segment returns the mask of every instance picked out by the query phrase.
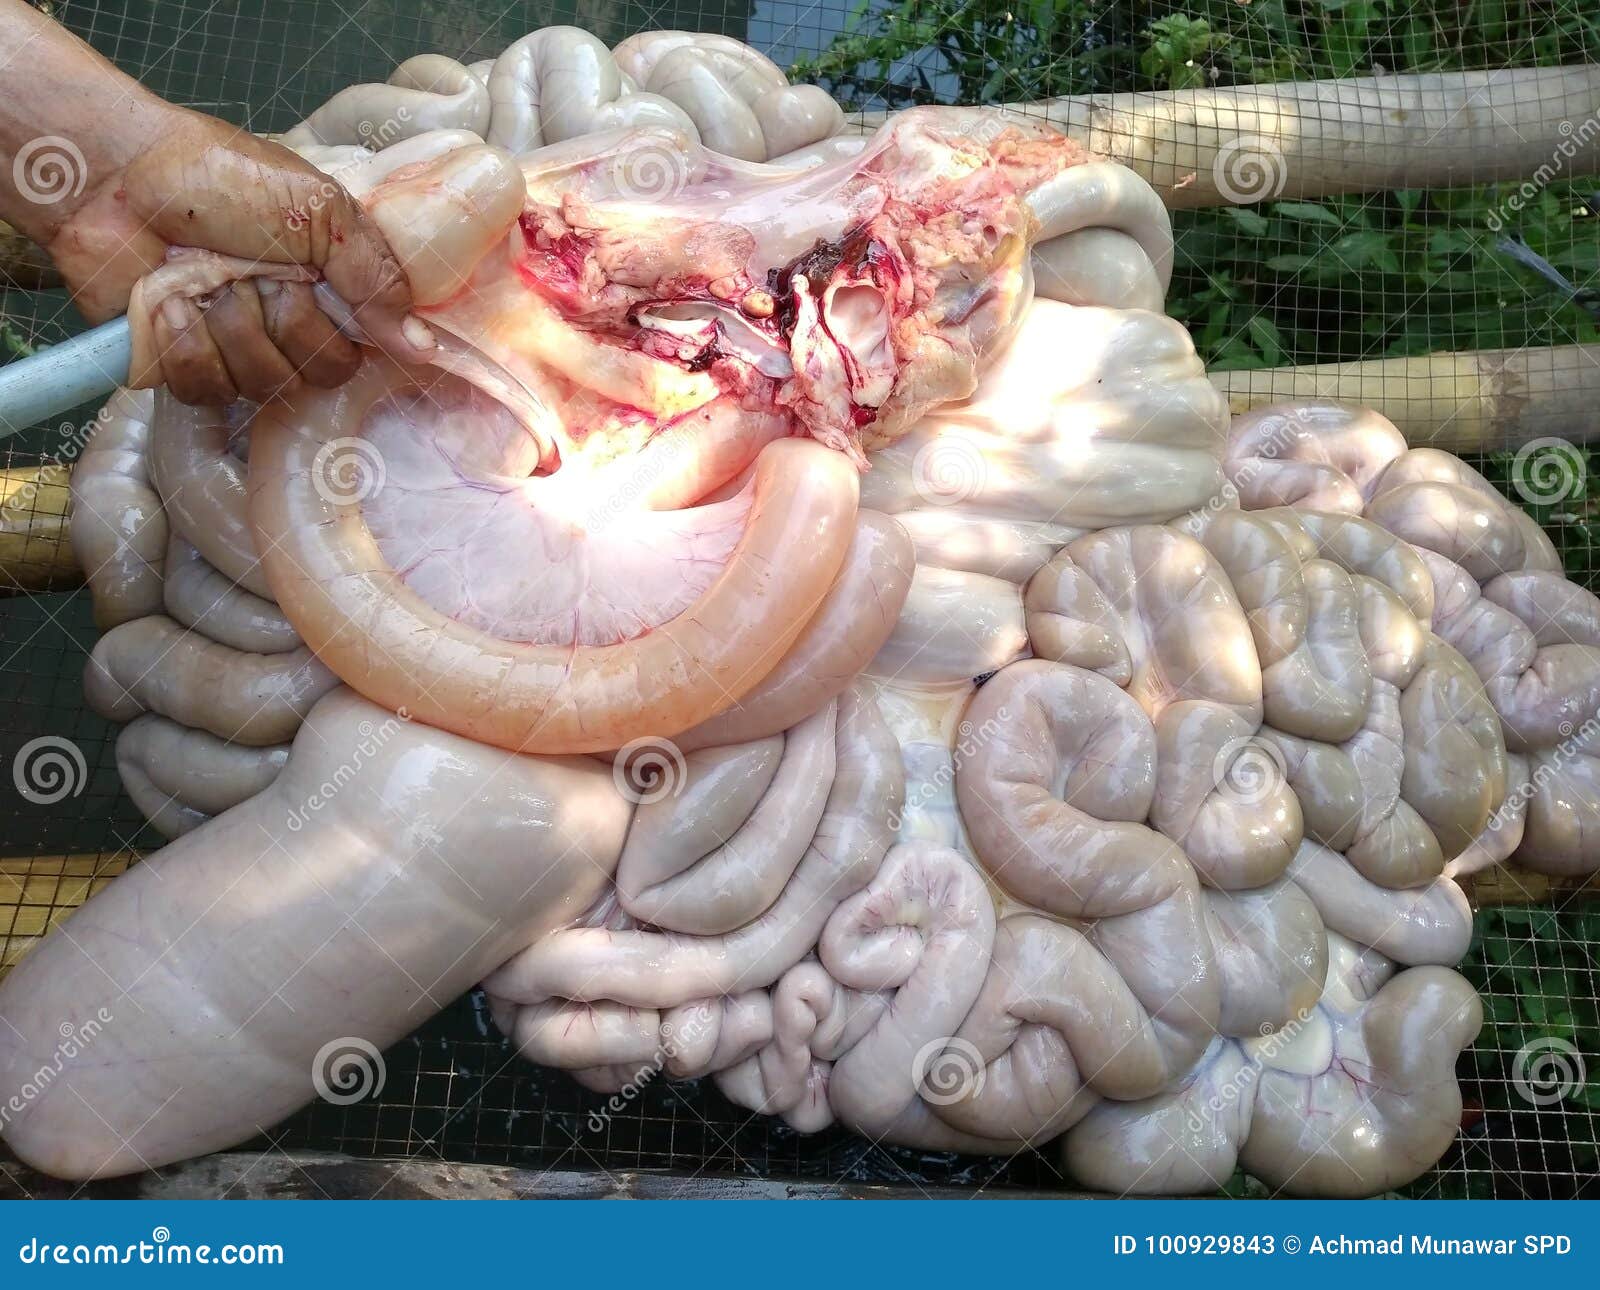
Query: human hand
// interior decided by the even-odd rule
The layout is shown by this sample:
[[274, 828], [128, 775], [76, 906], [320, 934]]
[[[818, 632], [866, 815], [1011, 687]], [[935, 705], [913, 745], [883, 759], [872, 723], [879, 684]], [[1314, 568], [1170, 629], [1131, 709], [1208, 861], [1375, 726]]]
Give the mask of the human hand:
[[[86, 317], [97, 322], [134, 307], [135, 384], [165, 382], [175, 397], [187, 403], [224, 404], [240, 397], [261, 401], [306, 382], [320, 386], [336, 386], [355, 373], [359, 351], [317, 306], [311, 284], [321, 277], [352, 309], [367, 338], [403, 362], [426, 360], [431, 343], [426, 327], [410, 317], [411, 295], [405, 276], [375, 224], [337, 183], [291, 152], [214, 118], [161, 103], [127, 150], [126, 159], [93, 175], [95, 185], [62, 211], [42, 239]], [[181, 283], [142, 302], [133, 289], [140, 278], [165, 265], [163, 278]], [[209, 257], [185, 257], [181, 247], [217, 253]]]

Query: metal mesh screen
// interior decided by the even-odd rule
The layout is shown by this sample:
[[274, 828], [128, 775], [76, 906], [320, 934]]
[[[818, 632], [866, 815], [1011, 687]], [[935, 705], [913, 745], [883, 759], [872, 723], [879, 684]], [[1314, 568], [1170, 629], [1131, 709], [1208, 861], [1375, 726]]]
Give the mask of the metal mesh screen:
[[[575, 22], [611, 42], [650, 26], [719, 31], [746, 39], [865, 111], [935, 101], [1022, 101], [1060, 94], [1141, 93], [1404, 72], [1517, 69], [1600, 63], [1600, 14], [1578, 0], [1202, 0], [1195, 4], [1038, 0], [695, 1], [648, 6], [587, 0], [550, 6], [465, 0], [213, 0], [69, 0], [53, 13], [157, 93], [260, 131], [286, 128], [343, 85], [383, 78], [401, 58], [428, 50], [484, 58], [535, 26]], [[1244, 374], [1292, 365], [1488, 350], [1525, 352], [1597, 342], [1600, 184], [1572, 160], [1530, 189], [1515, 183], [1244, 203], [1176, 213], [1177, 256], [1168, 309], [1189, 326], [1210, 368]], [[937, 1184], [1068, 1187], [1052, 1158], [1032, 1153], [1005, 1160], [936, 1157], [875, 1147], [840, 1131], [808, 1139], [731, 1107], [708, 1084], [655, 1083], [616, 1113], [566, 1078], [516, 1060], [470, 997], [389, 1053], [382, 1096], [348, 1108], [318, 1103], [272, 1135], [275, 1145], [609, 1171], [640, 1169]], [[1408, 1190], [1415, 1195], [1522, 1197], [1600, 1195], [1600, 908], [1591, 893], [1551, 893], [1537, 906], [1484, 908], [1465, 971], [1484, 995], [1488, 1022], [1460, 1067], [1468, 1109], [1463, 1134], [1438, 1167]], [[0, 778], [0, 940], [13, 960], [61, 913], [158, 841], [120, 792], [112, 758], [113, 729], [83, 708], [79, 677], [96, 632], [83, 591], [0, 599], [0, 767], [32, 738], [64, 735], [86, 756], [86, 790], [53, 805], [25, 802]], [[1562, 494], [1528, 507], [1556, 538], [1571, 578], [1599, 591], [1586, 415], [1524, 399], [1516, 440], [1547, 434], [1574, 441]], [[62, 293], [0, 294], [0, 351], [15, 356], [78, 327]], [[80, 417], [0, 444], [0, 467], [69, 457]], [[1473, 432], [1474, 462], [1515, 497], [1512, 430], [1493, 420]], [[1582, 387], [1598, 364], [1595, 352], [1570, 348], [1541, 358], [1545, 391]], [[1554, 1100], [1526, 1078], [1544, 1054], [1581, 1072]], [[1559, 105], [1578, 137], [1598, 129], [1599, 94]], [[1444, 372], [1418, 368], [1405, 392], [1420, 403], [1449, 396]], [[4, 525], [23, 529], [47, 506], [43, 495], [9, 500]], [[1300, 110], [1285, 128], [1315, 139], [1317, 123]], [[1182, 185], [1176, 162], [1164, 182]]]

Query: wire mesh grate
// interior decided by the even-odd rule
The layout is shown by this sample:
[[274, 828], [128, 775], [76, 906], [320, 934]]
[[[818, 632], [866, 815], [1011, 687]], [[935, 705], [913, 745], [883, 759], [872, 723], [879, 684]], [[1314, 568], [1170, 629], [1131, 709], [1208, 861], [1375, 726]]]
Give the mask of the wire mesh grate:
[[[460, 0], [286, 0], [268, 7], [234, 0], [68, 0], [52, 12], [157, 93], [259, 131], [284, 129], [342, 86], [383, 76], [414, 52], [485, 58], [536, 26], [571, 21], [612, 42], [648, 26], [719, 31], [746, 39], [865, 111], [933, 101], [1022, 101], [1058, 94], [1141, 93], [1401, 72], [1468, 71], [1600, 64], [1600, 16], [1577, 0], [1408, 0], [1104, 3], [1093, 0], [873, 0], [869, 3], [707, 0], [651, 5], [566, 0], [555, 6]], [[1600, 182], [1566, 161], [1530, 192], [1518, 181], [1451, 189], [1410, 188], [1179, 211], [1171, 312], [1189, 326], [1208, 365], [1242, 390], [1274, 388], [1264, 372], [1284, 366], [1488, 350], [1525, 354], [1544, 392], [1581, 385], [1600, 360], [1587, 350], [1539, 351], [1597, 343]], [[650, 1081], [619, 1105], [515, 1058], [470, 996], [387, 1054], [382, 1095], [347, 1107], [320, 1102], [255, 1144], [607, 1172], [638, 1170], [885, 1182], [907, 1186], [1070, 1187], [1048, 1153], [985, 1161], [884, 1149], [839, 1131], [808, 1138], [732, 1107], [705, 1082]], [[1437, 1168], [1407, 1190], [1416, 1196], [1600, 1196], [1600, 905], [1576, 892], [1533, 906], [1481, 910], [1466, 972], [1485, 998], [1486, 1028], [1459, 1067], [1467, 1106], [1462, 1135]], [[54, 803], [26, 802], [0, 777], [0, 943], [12, 960], [90, 889], [160, 842], [118, 787], [113, 728], [83, 707], [80, 673], [96, 635], [84, 591], [14, 595], [0, 602], [0, 768], [32, 739], [64, 736], [86, 759], [83, 793]], [[1555, 537], [1571, 578], [1600, 591], [1590, 451], [1583, 447], [1574, 487], [1527, 507]], [[1473, 462], [1515, 499], [1515, 445], [1543, 433], [1587, 440], [1594, 426], [1521, 407], [1517, 430], [1491, 418], [1472, 432]], [[0, 350], [14, 356], [78, 329], [63, 292], [0, 294]], [[7, 441], [0, 468], [71, 459], [85, 413]], [[1542, 108], [1595, 131], [1600, 96], [1551, 89]], [[1554, 1101], [1528, 1083], [1533, 1062], [1550, 1053], [1581, 1072]], [[1405, 399], [1433, 405], [1454, 396], [1445, 373], [1425, 367], [1406, 379]], [[1302, 106], [1278, 118], [1315, 164], [1321, 121]], [[9, 496], [0, 530], [38, 521], [43, 500]], [[1166, 143], [1193, 146], [1194, 129], [1177, 124]], [[1157, 180], [1180, 186], [1183, 166], [1174, 160]]]

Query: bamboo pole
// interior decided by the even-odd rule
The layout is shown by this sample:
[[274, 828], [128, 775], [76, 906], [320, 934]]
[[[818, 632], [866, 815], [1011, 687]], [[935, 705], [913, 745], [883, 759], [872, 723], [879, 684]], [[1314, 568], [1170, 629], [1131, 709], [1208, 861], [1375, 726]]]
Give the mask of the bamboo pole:
[[[1267, 369], [1213, 372], [1210, 378], [1236, 414], [1270, 402], [1333, 399], [1374, 408], [1394, 422], [1410, 443], [1469, 453], [1505, 450], [1547, 436], [1578, 443], [1600, 439], [1600, 344], [1521, 350], [1494, 350]], [[48, 465], [0, 471], [0, 592], [66, 590], [81, 584], [82, 578], [67, 537], [68, 466]]]
[[138, 859], [136, 853], [123, 851], [103, 855], [95, 853], [51, 856], [0, 857], [0, 979], [60, 921]]
[[[1093, 151], [1129, 166], [1152, 184], [1172, 209], [1405, 188], [1447, 188], [1534, 177], [1541, 186], [1550, 179], [1600, 173], [1600, 65], [1559, 68], [1416, 74], [1152, 93], [1127, 93], [1065, 97], [1005, 107], [1060, 128]], [[878, 111], [857, 118], [867, 129], [880, 125], [886, 114]]]
[[1600, 438], [1600, 344], [1519, 350], [1490, 350], [1341, 363], [1210, 373], [1211, 382], [1227, 396], [1234, 414], [1271, 402], [1331, 399], [1371, 407], [1394, 422], [1413, 446], [1428, 445], [1458, 452], [1500, 451], [1548, 436], [1582, 443]]
[[0, 594], [67, 590], [82, 584], [82, 574], [68, 538], [69, 466], [49, 464], [0, 471]]

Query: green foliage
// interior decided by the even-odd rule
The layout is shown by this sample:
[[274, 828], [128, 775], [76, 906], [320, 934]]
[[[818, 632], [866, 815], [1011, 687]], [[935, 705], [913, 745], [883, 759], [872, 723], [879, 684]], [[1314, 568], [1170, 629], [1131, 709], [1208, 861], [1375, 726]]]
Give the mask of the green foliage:
[[[850, 105], [1017, 101], [1105, 91], [1152, 91], [1405, 71], [1582, 63], [1600, 56], [1600, 10], [1568, 0], [1536, 7], [1496, 0], [1171, 0], [860, 0], [844, 32], [821, 56], [796, 64], [795, 75], [819, 81]], [[1513, 188], [1441, 193], [1414, 191], [1179, 213], [1174, 219], [1178, 250], [1168, 309], [1192, 327], [1203, 359], [1218, 369], [1424, 354], [1430, 351], [1573, 343], [1597, 339], [1595, 323], [1565, 292], [1496, 251], [1491, 216], [1580, 285], [1600, 268], [1600, 225], [1571, 183], [1549, 185], [1514, 214], [1504, 203]]]
[[[1512, 184], [1457, 191], [1408, 190], [1175, 213], [1175, 268], [1167, 308], [1190, 328], [1203, 360], [1218, 370], [1592, 342], [1600, 338], [1595, 320], [1572, 295], [1508, 255], [1501, 239], [1517, 238], [1581, 289], [1600, 272], [1600, 181], [1552, 183], [1528, 197]], [[1592, 62], [1600, 57], [1600, 9], [1565, 0], [1533, 6], [1502, 0], [1011, 0], [860, 0], [842, 35], [820, 56], [797, 64], [795, 75], [821, 82], [851, 106], [1035, 100], [1061, 94], [1165, 90], [1367, 74]], [[1598, 553], [1589, 507], [1570, 505], [1552, 518], [1570, 571], [1592, 575]]]

